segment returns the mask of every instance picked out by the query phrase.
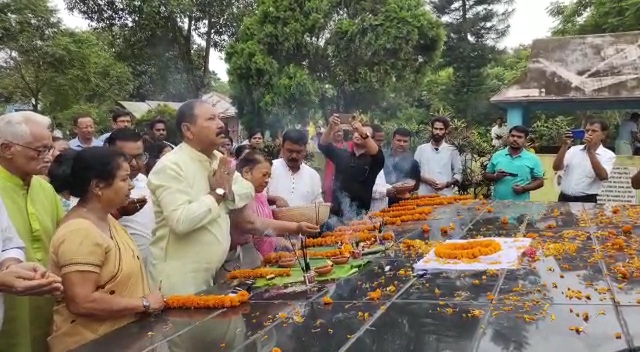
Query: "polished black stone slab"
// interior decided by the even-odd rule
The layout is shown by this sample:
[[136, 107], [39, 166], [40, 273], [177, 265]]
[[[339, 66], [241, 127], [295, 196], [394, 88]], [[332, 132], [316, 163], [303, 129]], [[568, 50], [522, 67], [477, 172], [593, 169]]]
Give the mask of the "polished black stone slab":
[[492, 271], [446, 271], [434, 273], [430, 273], [423, 277], [416, 279], [398, 298], [398, 300], [415, 301], [444, 301], [449, 302], [454, 301], [489, 302], [490, 294], [495, 294], [500, 277], [500, 271], [490, 270]]
[[537, 208], [543, 208], [539, 203], [517, 202], [494, 202], [480, 214], [480, 216], [470, 225], [468, 230], [476, 232], [491, 232], [504, 231], [519, 232], [524, 225], [530, 213], [535, 213]]
[[317, 302], [309, 302], [294, 314], [290, 314], [285, 318], [255, 336], [235, 351], [254, 352], [271, 351], [275, 346], [283, 351], [301, 351], [314, 352], [337, 351], [352, 339], [364, 325], [369, 323], [373, 318], [384, 306], [382, 302], [337, 302], [327, 305]]
[[634, 225], [640, 225], [640, 205], [626, 205], [604, 204], [584, 204], [585, 211], [593, 226], [618, 226], [627, 224]]
[[[372, 323], [370, 327], [363, 331], [361, 335], [354, 339], [346, 351], [471, 351], [474, 345], [474, 341], [479, 329], [483, 323], [483, 318], [489, 311], [489, 305], [454, 302], [445, 304], [424, 302], [393, 302], [385, 309], [384, 313]], [[464, 317], [471, 313], [470, 317]]]
[[412, 278], [412, 262], [400, 259], [375, 259], [366, 266], [362, 272], [350, 277], [342, 279], [331, 288], [327, 290], [326, 294], [315, 299], [319, 300], [326, 296], [330, 298], [334, 301], [368, 301], [368, 293], [380, 289], [382, 293], [379, 301], [387, 301], [392, 299]]
[[550, 229], [559, 228], [573, 228], [590, 226], [589, 222], [582, 203], [557, 203], [531, 203], [539, 206], [533, 206], [525, 227], [525, 231]]
[[[505, 311], [503, 306], [494, 305], [484, 328], [481, 333], [476, 351], [483, 352], [508, 351], [537, 351], [552, 352], [583, 351], [606, 352], [619, 351], [627, 347], [624, 332], [619, 320], [615, 307], [608, 305], [584, 305], [573, 308], [569, 305], [548, 305], [544, 311], [521, 311], [513, 310]], [[589, 316], [587, 322], [582, 319], [585, 314]], [[620, 339], [616, 339], [616, 333], [620, 333]], [[576, 328], [582, 329], [580, 333], [576, 332]]]
[[[640, 208], [568, 203], [545, 203], [478, 202], [435, 207], [431, 219], [391, 228], [398, 245], [404, 239], [418, 239], [438, 242], [450, 239], [485, 237], [533, 237], [541, 257], [534, 263], [524, 261], [520, 268], [491, 271], [451, 271], [431, 272], [425, 276], [413, 275], [411, 268], [423, 255], [412, 256], [396, 247], [369, 257], [370, 263], [354, 276], [331, 282], [323, 282], [311, 287], [274, 287], [252, 290], [251, 303], [229, 310], [184, 310], [169, 311], [128, 325], [81, 347], [78, 351], [271, 351], [275, 346], [284, 351], [517, 351], [619, 351], [640, 345], [640, 278], [621, 279], [615, 271], [616, 265], [637, 259], [640, 245]], [[621, 248], [613, 247], [611, 233], [620, 234], [624, 225], [633, 225]], [[230, 287], [219, 286], [209, 291], [215, 293], [226, 292]], [[367, 293], [382, 290], [376, 302]], [[329, 297], [334, 303], [324, 304], [323, 297]], [[423, 225], [429, 225], [429, 232], [422, 231]]]
[[330, 282], [322, 281], [311, 287], [303, 286], [272, 286], [254, 289], [251, 296], [251, 301], [305, 301], [309, 300], [325, 291], [329, 288], [334, 286], [336, 282]]

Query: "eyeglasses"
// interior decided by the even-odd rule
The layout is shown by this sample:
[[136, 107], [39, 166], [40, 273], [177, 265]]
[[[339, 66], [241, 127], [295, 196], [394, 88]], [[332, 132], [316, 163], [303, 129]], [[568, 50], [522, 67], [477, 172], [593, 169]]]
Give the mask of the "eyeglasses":
[[18, 143], [14, 142], [10, 142], [10, 143], [35, 152], [38, 153], [35, 155], [39, 158], [42, 158], [52, 153], [55, 149], [55, 147], [53, 146], [44, 147], [40, 148], [35, 148], [31, 147]]
[[149, 156], [147, 153], [143, 153], [132, 157], [127, 155], [126, 160], [129, 164], [132, 160], [135, 160], [140, 163], [144, 164], [145, 163], [149, 160]]

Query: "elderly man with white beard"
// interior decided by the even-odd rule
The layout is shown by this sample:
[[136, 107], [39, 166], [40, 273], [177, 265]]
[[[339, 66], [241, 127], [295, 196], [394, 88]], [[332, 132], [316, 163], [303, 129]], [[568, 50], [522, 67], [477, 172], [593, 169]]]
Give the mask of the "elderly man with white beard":
[[[57, 226], [64, 214], [59, 198], [52, 186], [43, 178], [37, 176], [45, 174], [52, 160], [53, 143], [51, 133], [49, 129], [51, 122], [49, 118], [33, 112], [23, 111], [0, 116], [0, 198], [6, 207], [10, 219], [24, 245], [25, 259], [43, 266], [47, 265], [50, 241]], [[5, 302], [7, 309], [4, 316], [4, 322], [0, 335], [0, 345], [3, 350], [15, 352], [30, 352], [47, 351], [47, 340], [51, 327], [52, 311], [54, 300], [49, 297], [23, 297], [7, 296]]]

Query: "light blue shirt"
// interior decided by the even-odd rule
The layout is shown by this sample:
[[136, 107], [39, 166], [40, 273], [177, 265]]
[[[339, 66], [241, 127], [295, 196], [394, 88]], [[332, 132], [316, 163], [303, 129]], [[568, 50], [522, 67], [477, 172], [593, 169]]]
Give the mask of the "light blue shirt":
[[[80, 142], [78, 138], [77, 137], [69, 141], [69, 147], [72, 149], [77, 150], [81, 150], [85, 148]], [[103, 146], [104, 142], [94, 138], [91, 143], [90, 147], [97, 146]]]
[[509, 152], [507, 147], [493, 154], [486, 169], [486, 173], [495, 173], [499, 170], [511, 173], [517, 174], [517, 176], [508, 176], [495, 182], [494, 189], [494, 200], [501, 200], [528, 201], [530, 198], [530, 191], [519, 195], [514, 193], [512, 189], [513, 185], [525, 185], [529, 183], [534, 179], [542, 178], [544, 174], [539, 158], [535, 154], [523, 149], [518, 155], [512, 156]]
[[106, 140], [111, 134], [113, 132], [109, 132], [104, 134], [99, 137], [98, 136], [98, 140], [102, 142], [104, 144]]

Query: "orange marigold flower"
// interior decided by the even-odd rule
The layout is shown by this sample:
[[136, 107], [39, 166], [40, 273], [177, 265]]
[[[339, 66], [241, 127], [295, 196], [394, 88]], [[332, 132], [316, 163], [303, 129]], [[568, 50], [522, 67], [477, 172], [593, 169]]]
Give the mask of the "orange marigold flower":
[[376, 301], [379, 300], [382, 294], [382, 293], [381, 289], [376, 289], [375, 291], [367, 293], [367, 297], [372, 300]]
[[473, 240], [471, 241], [448, 243], [443, 243], [436, 246], [434, 250], [434, 253], [437, 257], [445, 259], [454, 259], [458, 260], [467, 259], [474, 259], [482, 256], [486, 256], [494, 254], [498, 252], [502, 249], [500, 243], [494, 240]]
[[248, 301], [249, 295], [247, 291], [242, 291], [235, 295], [172, 295], [165, 298], [165, 307], [169, 309], [215, 309], [236, 307]]
[[328, 296], [326, 296], [322, 298], [322, 303], [325, 305], [329, 305], [333, 303], [333, 300]]
[[632, 232], [633, 228], [631, 225], [626, 225], [622, 226], [622, 232], [626, 234], [630, 234]]

